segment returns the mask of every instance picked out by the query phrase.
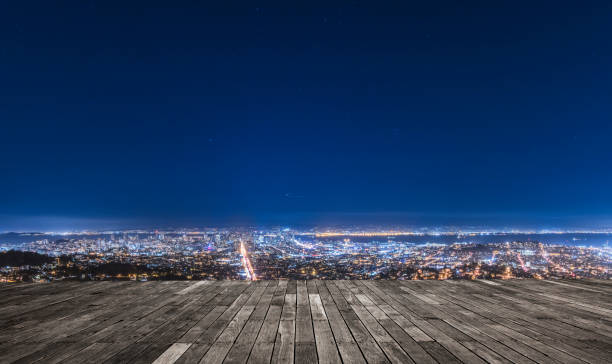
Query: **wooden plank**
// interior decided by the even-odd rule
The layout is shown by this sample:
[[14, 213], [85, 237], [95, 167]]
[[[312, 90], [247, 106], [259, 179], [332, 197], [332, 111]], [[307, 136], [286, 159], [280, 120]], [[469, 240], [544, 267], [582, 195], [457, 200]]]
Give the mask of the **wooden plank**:
[[[534, 361], [541, 362], [553, 362], [552, 358], [544, 355], [537, 347], [542, 348], [535, 340], [517, 340], [514, 336], [514, 332], [510, 329], [501, 331], [491, 327], [498, 324], [499, 317], [492, 320], [483, 320], [479, 318], [479, 314], [485, 314], [488, 310], [483, 307], [475, 307], [475, 305], [481, 305], [481, 303], [476, 303], [471, 300], [465, 302], [466, 308], [473, 309], [477, 309], [478, 314], [474, 313], [468, 315], [460, 313], [461, 310], [453, 310], [453, 315], [460, 317], [465, 316], [469, 317], [468, 322], [479, 322], [477, 330], [489, 336], [493, 339], [501, 343], [519, 353], [528, 357]], [[447, 296], [448, 304], [452, 306], [451, 302], [464, 302], [461, 294], [456, 293], [451, 296]], [[466, 324], [458, 323], [452, 320], [447, 319], [446, 321], [459, 328], [463, 326], [463, 331], [467, 332]], [[497, 346], [496, 352], [501, 355], [505, 355], [509, 359], [512, 352], [502, 351], [503, 347]], [[483, 340], [480, 342], [495, 349], [493, 344], [498, 345], [494, 342]], [[558, 353], [558, 351], [551, 348], [544, 351]], [[439, 297], [443, 297], [447, 292], [439, 292]], [[500, 310], [497, 306], [493, 310]], [[574, 359], [569, 358], [570, 362]], [[560, 355], [565, 356], [561, 352]]]
[[184, 295], [192, 292], [196, 290], [201, 286], [205, 285], [210, 284], [210, 281], [199, 281], [191, 284], [187, 287], [178, 292], [177, 293], [177, 294], [182, 295]]
[[209, 344], [188, 343], [189, 347], [176, 361], [175, 364], [185, 364], [198, 363], [204, 355], [209, 349], [211, 345]]
[[316, 364], [318, 360], [317, 357], [317, 353], [315, 343], [296, 342], [295, 347], [295, 364]]
[[312, 318], [311, 316], [309, 299], [306, 281], [297, 281], [296, 308], [295, 335], [295, 363], [316, 363], [317, 359], [317, 353], [316, 349]]
[[[463, 362], [478, 363], [484, 363], [484, 361], [464, 346], [449, 336], [432, 325], [424, 318], [420, 318], [410, 313], [407, 313], [411, 322], [430, 337], [434, 339], [448, 351]], [[400, 296], [403, 298], [388, 301], [389, 304], [399, 304], [405, 307], [404, 303], [408, 300], [408, 302], [414, 302], [414, 299], [419, 299], [415, 295], [413, 300], [409, 295], [401, 295], [395, 292], [396, 297]], [[418, 306], [417, 302], [410, 307], [420, 307], [425, 317], [430, 317], [430, 311], [426, 310], [423, 306]], [[399, 286], [405, 291], [411, 291], [407, 287]]]
[[44, 285], [22, 285], [0, 289], [0, 362], [31, 363], [87, 362], [94, 363], [195, 363], [263, 363], [326, 362], [337, 363], [394, 362], [443, 363], [464, 362], [517, 363], [608, 363], [612, 350], [612, 283], [596, 281], [561, 281], [547, 282], [532, 280], [496, 281], [492, 284], [476, 281], [424, 281], [410, 282], [388, 281], [278, 281], [134, 282], [69, 282]]
[[343, 362], [348, 363], [366, 363], [365, 359], [362, 354], [349, 329], [339, 311], [326, 285], [318, 280], [317, 285], [318, 290], [329, 325], [333, 334], [334, 340]]
[[20, 344], [14, 344], [10, 346], [6, 346], [4, 345], [0, 347], [0, 363], [9, 363], [17, 361], [31, 353], [32, 351], [36, 351], [46, 346], [43, 344], [37, 344], [35, 345], [27, 343], [22, 343]]
[[248, 363], [254, 364], [269, 363], [273, 354], [274, 346], [281, 317], [287, 286], [287, 281], [280, 281], [276, 288], [272, 298], [266, 315], [248, 359]]
[[313, 322], [316, 345], [316, 349], [320, 364], [336, 364], [342, 363], [332, 332], [327, 320], [315, 320]]
[[[357, 286], [353, 285], [352, 282], [343, 282], [343, 283], [347, 289], [343, 292], [346, 294], [345, 298], [349, 297], [352, 302], [351, 307], [358, 317], [361, 322], [367, 329], [372, 337], [385, 354], [391, 363], [412, 363], [413, 361], [408, 354], [404, 352], [400, 345], [395, 341], [361, 302], [355, 294], [359, 294], [359, 290]], [[371, 302], [370, 307], [376, 307], [371, 299], [366, 302]], [[350, 296], [355, 296], [354, 298]]]
[[277, 283], [275, 282], [267, 287], [261, 297], [239, 336], [234, 343], [224, 362], [225, 363], [246, 363], [253, 347], [268, 311], [272, 298], [276, 289]]
[[246, 363], [264, 320], [249, 320], [244, 326], [238, 337], [232, 346], [226, 358], [225, 357], [224, 363], [230, 363], [234, 364], [239, 363]]
[[172, 364], [176, 362], [189, 348], [193, 344], [187, 343], [174, 343], [152, 363], [155, 364]]
[[319, 294], [309, 294], [310, 309], [311, 309], [312, 320], [327, 320], [327, 317]]
[[436, 363], [433, 357], [429, 354], [404, 330], [398, 325], [396, 321], [403, 323], [404, 318], [398, 312], [393, 310], [390, 306], [386, 304], [383, 298], [375, 294], [371, 289], [376, 284], [366, 284], [365, 282], [361, 282], [363, 292], [367, 294], [367, 296], [372, 303], [377, 302], [378, 307], [377, 308], [385, 313], [389, 312], [391, 314], [386, 318], [382, 318], [379, 321], [381, 325], [408, 355], [417, 363]]
[[289, 293], [285, 295], [285, 299], [282, 311], [281, 320], [293, 320], [293, 322], [296, 318], [296, 294], [289, 294]]
[[[209, 364], [222, 363], [230, 351], [234, 343], [247, 323], [259, 300], [265, 291], [265, 287], [269, 282], [261, 281], [256, 284], [252, 294], [244, 300], [244, 306], [240, 307], [236, 306], [238, 310], [233, 318], [226, 326], [211, 346], [200, 362]], [[261, 320], [256, 320], [249, 323], [247, 335], [251, 335], [255, 338], [261, 324]], [[246, 362], [248, 355], [242, 355], [245, 353], [234, 352], [234, 356], [229, 359], [233, 362]], [[252, 347], [252, 342], [248, 336], [244, 336], [237, 346], [243, 349]]]
[[280, 320], [279, 326], [276, 339], [274, 345], [273, 357], [272, 362], [275, 363], [294, 363], [295, 337], [295, 320]]
[[149, 364], [151, 363], [170, 347], [170, 343], [161, 344], [157, 344], [153, 343], [146, 347], [145, 350], [140, 353], [136, 358], [131, 361], [131, 363], [138, 364]]

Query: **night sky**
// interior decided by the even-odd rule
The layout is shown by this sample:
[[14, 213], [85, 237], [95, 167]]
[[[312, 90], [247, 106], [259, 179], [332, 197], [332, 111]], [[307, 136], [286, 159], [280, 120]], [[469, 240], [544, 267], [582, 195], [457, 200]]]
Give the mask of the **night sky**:
[[0, 5], [0, 231], [16, 228], [77, 227], [129, 223], [158, 225], [391, 223], [398, 224], [476, 223], [487, 224], [605, 224], [612, 221], [612, 8], [609, 1], [500, 1], [396, 2], [304, 2], [162, 1], [16, 1]]

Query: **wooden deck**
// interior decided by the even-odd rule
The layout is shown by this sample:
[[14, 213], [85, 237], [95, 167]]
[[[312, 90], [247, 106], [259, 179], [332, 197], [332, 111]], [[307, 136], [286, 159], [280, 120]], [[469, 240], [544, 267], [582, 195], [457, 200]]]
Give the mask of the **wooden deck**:
[[107, 282], [0, 285], [0, 363], [199, 363], [413, 363], [535, 363], [612, 363], [612, 281], [553, 281], [515, 280], [511, 281], [279, 281]]

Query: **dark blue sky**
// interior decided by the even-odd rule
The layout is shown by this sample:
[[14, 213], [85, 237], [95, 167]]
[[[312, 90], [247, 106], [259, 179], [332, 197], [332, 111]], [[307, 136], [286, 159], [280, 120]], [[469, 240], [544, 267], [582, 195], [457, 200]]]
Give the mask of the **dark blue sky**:
[[517, 5], [516, 1], [426, 2], [399, 2], [394, 6], [380, 2], [257, 2], [155, 1], [32, 1], [5, 3], [0, 7], [0, 169], [0, 228], [18, 226], [20, 220], [69, 219], [185, 224], [252, 223], [319, 223], [379, 221], [410, 224], [418, 221], [473, 217], [473, 221], [516, 219], [523, 221], [589, 219], [605, 222], [612, 214], [612, 5], [606, 1], [546, 1]]

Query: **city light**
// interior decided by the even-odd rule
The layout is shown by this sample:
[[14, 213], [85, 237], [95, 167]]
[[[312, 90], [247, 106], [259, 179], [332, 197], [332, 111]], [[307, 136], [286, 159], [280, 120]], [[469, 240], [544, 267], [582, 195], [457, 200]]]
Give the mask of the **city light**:
[[[345, 235], [329, 235], [310, 230], [300, 231], [285, 229], [194, 229], [190, 230], [147, 231], [143, 230], [92, 232], [61, 235], [36, 234], [23, 236], [27, 241], [16, 244], [0, 243], [0, 251], [18, 250], [35, 256], [30, 263], [0, 267], [0, 277], [3, 281], [76, 279], [95, 280], [120, 279], [144, 280], [239, 279], [253, 280], [287, 278], [298, 279], [396, 279], [553, 278], [609, 278], [612, 261], [612, 251], [607, 243], [612, 234], [608, 233], [579, 234], [575, 233], [558, 234], [552, 238], [543, 234], [514, 235], [509, 233], [479, 234], [470, 237], [463, 233], [386, 235], [387, 231], [382, 229], [378, 234], [364, 233], [354, 230]], [[576, 241], [593, 241], [593, 246], [571, 245]], [[562, 244], [550, 242], [563, 240]]]

